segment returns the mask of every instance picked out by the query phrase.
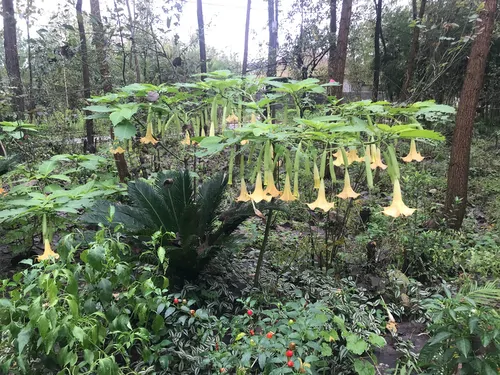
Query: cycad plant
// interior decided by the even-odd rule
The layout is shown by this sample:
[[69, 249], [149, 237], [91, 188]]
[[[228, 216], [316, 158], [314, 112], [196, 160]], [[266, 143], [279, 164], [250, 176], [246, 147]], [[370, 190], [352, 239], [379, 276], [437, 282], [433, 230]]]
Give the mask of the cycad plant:
[[[110, 225], [121, 223], [129, 233], [141, 235], [151, 235], [158, 231], [175, 233], [175, 238], [165, 236], [162, 244], [166, 249], [169, 262], [167, 272], [171, 282], [177, 283], [194, 279], [222, 245], [229, 243], [229, 237], [243, 221], [254, 214], [252, 205], [248, 203], [234, 206], [223, 212], [221, 207], [228, 180], [225, 174], [221, 173], [204, 182], [196, 194], [190, 173], [186, 171], [170, 171], [159, 174], [153, 184], [140, 180], [128, 183], [128, 194], [131, 204], [129, 205], [99, 201], [92, 210], [82, 218], [87, 223], [102, 223]], [[114, 205], [114, 214], [111, 222], [107, 219], [110, 207]]]

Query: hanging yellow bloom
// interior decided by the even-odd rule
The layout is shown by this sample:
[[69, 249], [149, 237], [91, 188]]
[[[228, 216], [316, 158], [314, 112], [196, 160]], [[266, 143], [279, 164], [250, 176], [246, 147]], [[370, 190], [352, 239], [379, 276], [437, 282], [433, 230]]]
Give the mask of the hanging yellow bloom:
[[185, 136], [183, 140], [182, 139], [181, 144], [186, 145], [190, 145], [194, 143], [193, 140], [192, 142], [190, 136], [189, 131], [186, 130]]
[[333, 161], [333, 165], [339, 167], [343, 165], [344, 163], [342, 154], [341, 150], [339, 150], [335, 153], [333, 153], [333, 155], [336, 159]]
[[369, 145], [367, 145], [365, 149], [365, 155], [367, 155], [370, 161], [370, 163], [374, 163], [375, 161], [375, 156], [371, 151], [371, 146]]
[[385, 207], [382, 214], [396, 218], [401, 215], [408, 216], [412, 215], [415, 210], [406, 206], [403, 201], [401, 191], [399, 180], [395, 179], [394, 183], [393, 192], [393, 199], [391, 204], [389, 207]]
[[59, 258], [59, 254], [56, 253], [51, 249], [50, 242], [48, 239], [44, 239], [44, 253], [41, 255], [37, 257], [37, 261], [47, 260], [48, 259], [53, 257], [53, 258], [57, 259]]
[[146, 135], [140, 139], [140, 142], [144, 144], [148, 144], [150, 143], [154, 145], [159, 142], [153, 137], [152, 131], [153, 133], [153, 128], [152, 123], [148, 123], [147, 128]]
[[215, 136], [215, 125], [213, 121], [212, 120], [209, 131], [209, 136], [211, 137]]
[[280, 200], [285, 201], [293, 201], [297, 199], [297, 197], [292, 193], [291, 188], [290, 178], [288, 173], [287, 172], [285, 180], [285, 184], [283, 193], [280, 198]]
[[267, 181], [266, 189], [264, 190], [264, 194], [268, 194], [275, 198], [282, 194], [281, 193], [278, 189], [277, 189], [275, 185], [273, 173], [270, 171], [265, 171], [265, 176], [267, 173], [267, 179], [265, 178]]
[[381, 157], [381, 150], [375, 146], [375, 152], [372, 147], [372, 151], [371, 156], [373, 161], [374, 160], [370, 165], [371, 169], [382, 168], [380, 169], [385, 170], [387, 167], [388, 166], [384, 164]]
[[344, 187], [342, 192], [336, 195], [340, 198], [343, 199], [353, 198], [354, 199], [361, 195], [355, 192], [354, 191], [351, 186], [349, 173], [348, 172], [346, 168], [344, 182]]
[[243, 140], [239, 143], [242, 145], [246, 145], [249, 141], [250, 140]]
[[250, 122], [252, 123], [256, 123], [257, 121], [256, 117], [254, 113], [252, 113]]
[[226, 122], [230, 124], [237, 124], [239, 121], [238, 117], [233, 113], [226, 118]]
[[314, 185], [314, 189], [319, 189], [320, 187], [320, 177], [319, 170], [317, 166], [316, 162], [314, 162], [313, 171]]
[[120, 146], [119, 145], [116, 149], [112, 149], [109, 151], [113, 154], [121, 154], [125, 153], [125, 150]]
[[357, 150], [358, 149], [352, 149], [347, 153], [348, 163], [349, 165], [353, 163], [354, 162], [360, 162], [364, 160], [364, 158], [362, 158], [358, 155]]
[[326, 199], [325, 188], [324, 180], [322, 179], [321, 178], [320, 185], [318, 192], [318, 197], [316, 201], [312, 203], [306, 205], [312, 210], [316, 208], [319, 208], [326, 212], [335, 207], [333, 202], [329, 203]]
[[407, 156], [402, 158], [402, 160], [408, 163], [414, 160], [418, 162], [420, 162], [425, 158], [418, 152], [417, 152], [415, 140], [412, 139], [411, 142], [410, 146], [410, 150]]
[[262, 181], [261, 172], [259, 171], [256, 178], [255, 184], [255, 188], [252, 194], [249, 194], [250, 198], [255, 202], [258, 203], [263, 200], [268, 201], [268, 202], [272, 199], [272, 195], [266, 195], [264, 192], [262, 185]]
[[251, 198], [248, 192], [245, 181], [243, 178], [241, 181], [240, 195], [236, 198], [236, 201], [241, 202], [246, 202], [250, 200], [251, 200]]

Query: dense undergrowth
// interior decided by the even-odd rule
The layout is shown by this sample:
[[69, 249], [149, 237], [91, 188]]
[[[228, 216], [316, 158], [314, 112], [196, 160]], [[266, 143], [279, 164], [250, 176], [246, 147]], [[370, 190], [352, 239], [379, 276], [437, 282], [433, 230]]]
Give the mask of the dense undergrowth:
[[[318, 99], [328, 88], [312, 80], [288, 83], [240, 79], [219, 74], [202, 83], [167, 86], [135, 85], [94, 100], [93, 110], [103, 134], [111, 123], [117, 139], [105, 140], [97, 155], [76, 153], [78, 145], [56, 140], [63, 129], [2, 122], [2, 142], [13, 157], [1, 158], [0, 249], [6, 255], [0, 292], [0, 370], [7, 374], [296, 374], [457, 374], [496, 374], [500, 365], [500, 321], [499, 314], [500, 241], [498, 227], [500, 151], [490, 138], [478, 134], [472, 151], [471, 184], [468, 214], [461, 232], [449, 230], [442, 215], [448, 147], [437, 132], [449, 127], [451, 108], [426, 102], [402, 108], [385, 103], [358, 102], [343, 104]], [[117, 182], [116, 153], [126, 156], [130, 178], [126, 184]], [[405, 140], [417, 141], [424, 160], [407, 164], [400, 161], [414, 144]], [[389, 347], [394, 353], [389, 370], [380, 362]], [[274, 92], [264, 92], [261, 86], [274, 84]], [[415, 342], [418, 335], [425, 337], [423, 344]], [[355, 149], [361, 156], [351, 161]], [[273, 187], [282, 192], [271, 197]], [[76, 127], [83, 119], [70, 121]]]

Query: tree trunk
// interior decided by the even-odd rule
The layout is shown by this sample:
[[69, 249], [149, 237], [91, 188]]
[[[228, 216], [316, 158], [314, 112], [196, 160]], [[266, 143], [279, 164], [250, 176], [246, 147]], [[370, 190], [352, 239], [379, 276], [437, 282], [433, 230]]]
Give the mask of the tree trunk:
[[[207, 65], [206, 48], [204, 27], [203, 8], [202, 0], [197, 0], [197, 9], [198, 29], [199, 39], [200, 59], [201, 73], [207, 73]], [[202, 80], [204, 80], [206, 76], [202, 76]]]
[[426, 0], [421, 0], [420, 10], [417, 16], [417, 0], [412, 0], [413, 16], [413, 20], [415, 23], [413, 31], [412, 40], [407, 62], [407, 66], [404, 78], [403, 85], [401, 89], [400, 97], [400, 101], [406, 101], [410, 96], [409, 91], [413, 78], [419, 46], [419, 40], [420, 28], [418, 27], [424, 15], [426, 3]]
[[[335, 54], [336, 46], [337, 19], [336, 16], [337, 0], [330, 0], [329, 7], [330, 5], [330, 13], [329, 36], [329, 46], [328, 69], [328, 75], [330, 79], [338, 80], [334, 75]], [[333, 88], [331, 88], [331, 92], [330, 95], [333, 95]]]
[[249, 34], [250, 24], [251, 4], [251, 0], [247, 0], [246, 22], [245, 27], [245, 36], [244, 47], [243, 56], [242, 71], [242, 75], [246, 75], [248, 67], [248, 52]]
[[267, 72], [267, 77], [275, 77], [277, 74], [277, 53], [278, 31], [278, 18], [277, 14], [278, 4], [278, 0], [268, 0], [268, 11], [269, 33], [268, 61]]
[[25, 106], [23, 92], [20, 70], [17, 42], [16, 20], [14, 11], [13, 0], [2, 0], [3, 10], [4, 34], [5, 64], [10, 83], [10, 86], [14, 88], [13, 106], [18, 118], [21, 119], [24, 117]]
[[374, 59], [373, 68], [374, 74], [372, 92], [372, 101], [378, 101], [378, 95], [379, 87], [381, 62], [380, 49], [381, 24], [382, 22], [382, 0], [375, 0], [376, 16], [376, 21], [374, 41]]
[[100, 73], [101, 81], [104, 93], [112, 92], [112, 85], [109, 65], [105, 49], [107, 44], [105, 38], [104, 30], [101, 17], [99, 0], [90, 0], [90, 4], [92, 19], [92, 24], [94, 35], [93, 39], [93, 43], [96, 49], [96, 54], [98, 62]]
[[[338, 40], [334, 55], [333, 70], [333, 78], [343, 85], [345, 71], [345, 67], [347, 55], [347, 50], [349, 33], [349, 29], [351, 21], [352, 7], [352, 0], [343, 0], [342, 6], [341, 17], [339, 28], [339, 33]], [[332, 92], [338, 98], [342, 98], [343, 86], [334, 86]]]
[[[34, 114], [33, 85], [33, 78], [32, 55], [31, 43], [30, 30], [30, 26], [29, 10], [27, 8], [26, 20], [27, 36], [28, 58], [29, 83], [28, 90], [28, 104], [29, 120], [31, 124], [33, 121]], [[32, 6], [30, 0], [28, 3], [28, 8]]]
[[122, 53], [122, 75], [123, 85], [127, 85], [126, 74], [126, 54], [124, 40], [122, 27], [120, 18], [120, 14], [118, 10], [118, 6], [117, 5], [116, 0], [114, 0], [114, 7], [116, 14], [118, 27], [120, 38]]
[[[456, 123], [453, 138], [448, 171], [447, 190], [445, 208], [449, 226], [458, 230], [461, 226], [465, 215], [467, 196], [470, 152], [476, 109], [483, 82], [492, 33], [494, 26], [495, 13], [497, 4], [497, 0], [485, 0], [485, 6], [476, 22], [476, 38], [474, 39], [468, 62], [456, 117]], [[461, 199], [459, 203], [455, 204], [457, 198]]]
[[135, 33], [135, 6], [134, 9], [134, 17], [132, 17], [132, 13], [130, 7], [129, 0], [126, 0], [127, 11], [128, 13], [130, 31], [131, 45], [131, 58], [133, 58], [134, 62], [136, 81], [138, 84], [141, 80], [141, 77], [139, 61], [137, 52], [136, 48]]
[[[77, 0], [76, 5], [77, 20], [79, 33], [80, 45], [80, 50], [82, 65], [83, 88], [84, 98], [90, 98], [91, 94], [89, 69], [88, 62], [87, 44], [82, 11], [82, 0]], [[85, 147], [87, 152], [95, 153], [96, 149], [95, 144], [93, 124], [93, 120], [87, 118], [85, 122], [86, 130], [86, 138]], [[85, 111], [86, 116], [90, 116], [90, 112]]]

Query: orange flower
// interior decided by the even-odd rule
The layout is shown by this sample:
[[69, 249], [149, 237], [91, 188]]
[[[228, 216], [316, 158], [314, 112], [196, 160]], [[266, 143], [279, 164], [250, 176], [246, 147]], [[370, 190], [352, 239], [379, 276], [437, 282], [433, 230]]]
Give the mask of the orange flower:
[[311, 210], [314, 210], [315, 208], [319, 208], [326, 212], [335, 207], [333, 202], [329, 203], [326, 199], [325, 188], [324, 180], [322, 179], [321, 179], [319, 188], [317, 200], [313, 203], [307, 204]]
[[285, 184], [283, 193], [280, 198], [280, 200], [285, 201], [293, 201], [297, 199], [293, 194], [291, 190], [291, 186], [289, 174], [287, 172], [285, 180]]
[[152, 136], [153, 128], [152, 123], [148, 123], [147, 128], [146, 135], [140, 139], [140, 142], [144, 144], [148, 144], [150, 143], [154, 145], [159, 142]]
[[402, 160], [408, 163], [414, 160], [418, 162], [421, 162], [424, 158], [416, 149], [416, 145], [415, 140], [412, 139], [411, 142], [410, 146], [410, 150], [407, 156], [402, 158]]
[[415, 209], [410, 208], [406, 206], [402, 199], [400, 184], [398, 179], [395, 179], [394, 183], [393, 192], [393, 199], [391, 204], [389, 207], [385, 207], [382, 214], [396, 218], [401, 215], [406, 216], [410, 216], [414, 213]]
[[241, 182], [240, 194], [237, 198], [236, 201], [242, 202], [246, 202], [250, 200], [251, 200], [251, 198], [247, 190], [246, 184], [244, 179], [242, 179]]
[[37, 257], [37, 261], [48, 260], [46, 259], [53, 258], [57, 259], [59, 258], [59, 254], [55, 253], [51, 248], [50, 242], [48, 239], [44, 239], [44, 253], [41, 255]]
[[346, 168], [344, 183], [344, 187], [342, 192], [336, 195], [340, 198], [343, 199], [353, 198], [353, 199], [357, 198], [360, 194], [356, 193], [352, 188], [350, 182], [350, 177], [348, 172]]
[[252, 194], [249, 194], [250, 198], [255, 202], [258, 203], [263, 200], [267, 201], [268, 203], [272, 198], [272, 196], [270, 195], [265, 194], [262, 185], [262, 181], [261, 172], [259, 171], [256, 178], [255, 184], [255, 188]]

